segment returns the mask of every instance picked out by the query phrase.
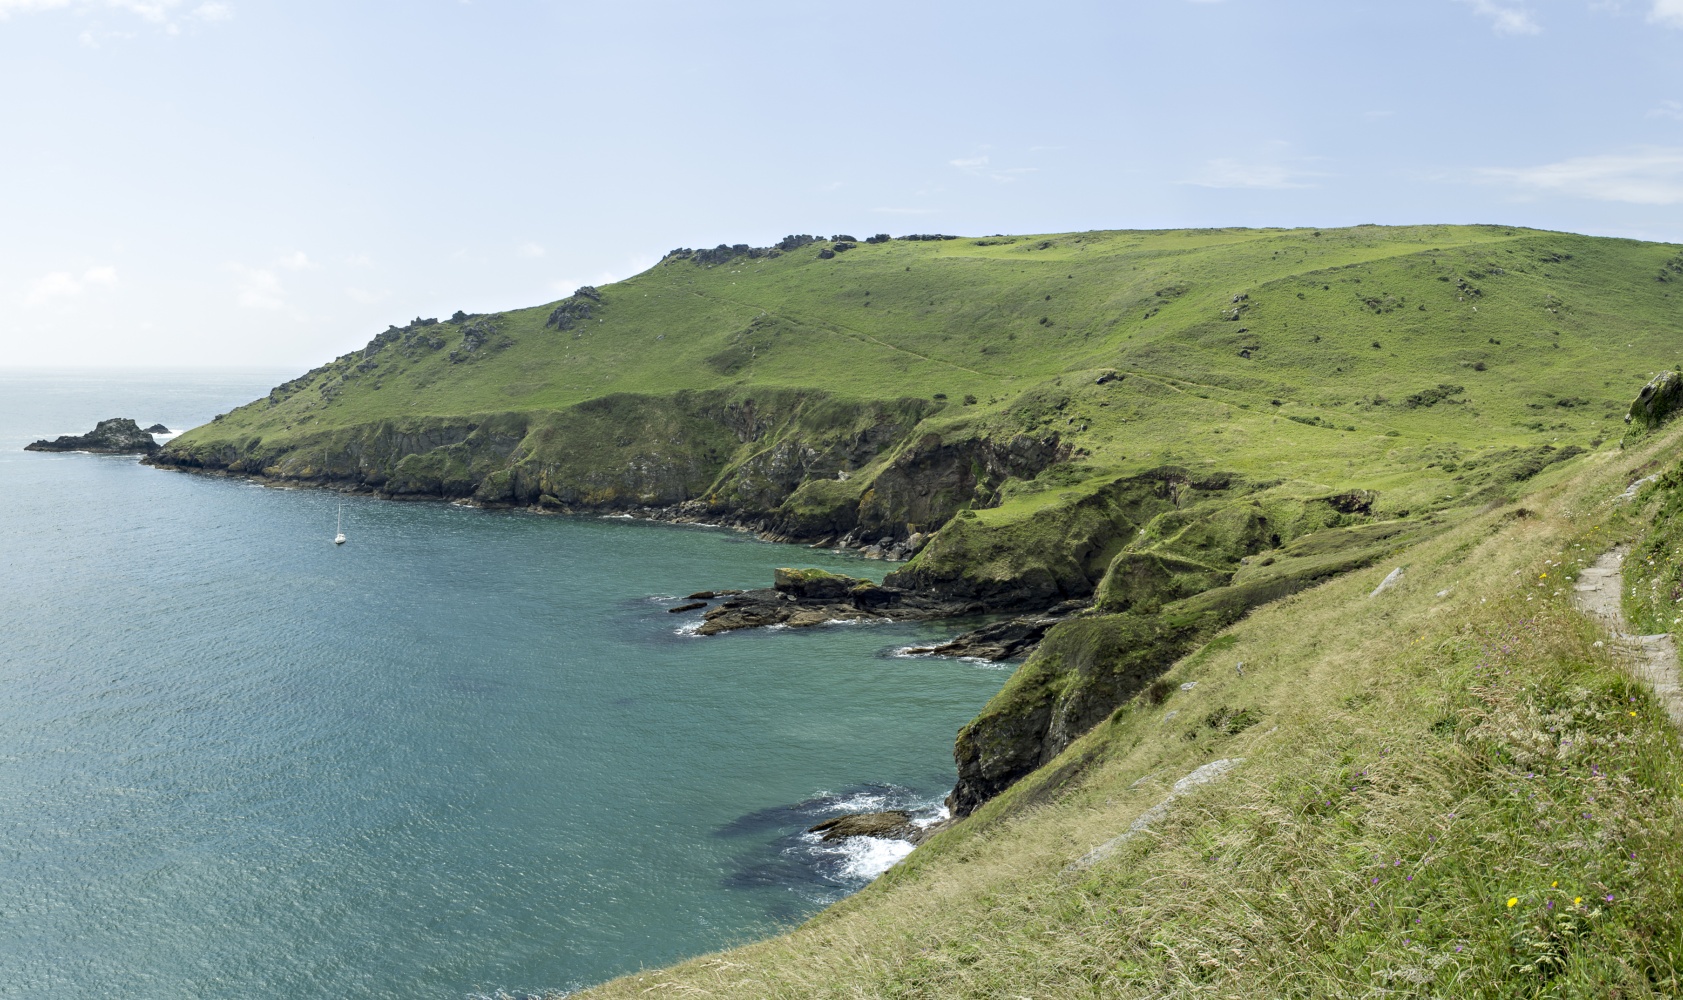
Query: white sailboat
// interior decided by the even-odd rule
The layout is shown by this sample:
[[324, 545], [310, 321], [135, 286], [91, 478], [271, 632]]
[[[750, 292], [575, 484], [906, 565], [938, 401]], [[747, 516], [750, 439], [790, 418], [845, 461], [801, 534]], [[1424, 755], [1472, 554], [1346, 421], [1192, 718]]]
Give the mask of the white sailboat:
[[347, 539], [342, 529], [342, 503], [340, 503], [336, 520], [336, 535], [334, 541], [334, 545], [341, 545], [345, 543]]

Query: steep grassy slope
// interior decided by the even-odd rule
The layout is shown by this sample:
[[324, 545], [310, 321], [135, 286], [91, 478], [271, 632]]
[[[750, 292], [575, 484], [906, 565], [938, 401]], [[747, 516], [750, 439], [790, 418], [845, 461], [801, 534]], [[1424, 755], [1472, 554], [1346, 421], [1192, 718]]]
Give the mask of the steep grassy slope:
[[[1495, 504], [1373, 566], [1265, 607], [1176, 663], [1162, 683], [1138, 695], [1042, 769], [927, 843], [870, 887], [782, 937], [592, 989], [585, 996], [848, 997], [1672, 997], [1683, 993], [1683, 774], [1678, 736], [1644, 688], [1630, 681], [1568, 598], [1576, 571], [1631, 536], [1676, 579], [1675, 519], [1683, 429], [1670, 429], [1628, 453], [1606, 451], [1535, 477], [1522, 506]], [[1615, 500], [1630, 480], [1657, 465], [1673, 471], [1630, 505]], [[1401, 582], [1371, 594], [1396, 566]]]

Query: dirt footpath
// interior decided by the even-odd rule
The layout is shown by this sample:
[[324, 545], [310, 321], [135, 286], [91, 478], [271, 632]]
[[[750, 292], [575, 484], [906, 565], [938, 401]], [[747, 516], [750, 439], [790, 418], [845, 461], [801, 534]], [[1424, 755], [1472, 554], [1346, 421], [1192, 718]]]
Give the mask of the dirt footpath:
[[1581, 610], [1601, 620], [1612, 634], [1611, 652], [1636, 676], [1653, 689], [1676, 727], [1683, 729], [1683, 687], [1680, 682], [1677, 648], [1671, 634], [1635, 635], [1622, 612], [1621, 601], [1623, 587], [1622, 566], [1626, 550], [1621, 547], [1605, 553], [1592, 565], [1581, 572], [1574, 587], [1574, 601]]

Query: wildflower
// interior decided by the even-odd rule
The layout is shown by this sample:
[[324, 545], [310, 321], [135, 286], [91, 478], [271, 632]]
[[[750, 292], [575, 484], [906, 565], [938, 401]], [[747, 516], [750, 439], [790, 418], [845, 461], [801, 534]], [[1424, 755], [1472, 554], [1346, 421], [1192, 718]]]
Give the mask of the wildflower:
[[1583, 897], [1579, 896], [1580, 897], [1575, 897], [1574, 902], [1574, 906], [1581, 905]]
[[1614, 901], [1614, 897], [1612, 894], [1608, 894], [1605, 898], [1606, 901], [1610, 903]]
[[1558, 881], [1554, 881], [1551, 885], [1551, 888], [1558, 887]]
[[1512, 908], [1517, 905], [1518, 901], [1517, 897], [1510, 897], [1507, 902], [1507, 907], [1511, 909]]

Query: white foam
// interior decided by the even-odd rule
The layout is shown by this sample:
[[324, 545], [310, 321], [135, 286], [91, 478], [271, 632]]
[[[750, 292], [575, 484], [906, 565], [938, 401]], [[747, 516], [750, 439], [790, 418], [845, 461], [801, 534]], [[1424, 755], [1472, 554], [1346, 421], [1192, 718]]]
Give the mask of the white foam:
[[903, 840], [857, 836], [845, 838], [831, 845], [845, 856], [840, 866], [840, 872], [844, 877], [873, 880], [901, 861], [913, 851], [915, 845]]
[[[826, 811], [845, 813], [879, 812], [888, 805], [889, 799], [888, 794], [873, 792], [859, 792], [827, 804]], [[831, 793], [821, 792], [814, 798], [828, 798]]]
[[635, 519], [633, 514], [607, 514], [605, 515], [601, 515], [601, 519], [624, 519], [628, 520]]
[[698, 620], [692, 622], [686, 623], [673, 629], [674, 634], [682, 636], [697, 636], [700, 628], [705, 622]]

